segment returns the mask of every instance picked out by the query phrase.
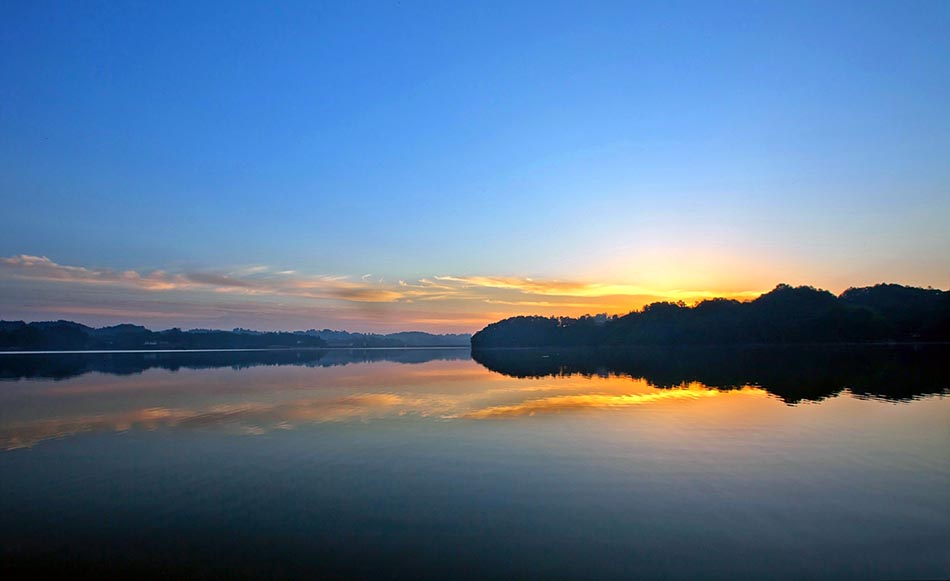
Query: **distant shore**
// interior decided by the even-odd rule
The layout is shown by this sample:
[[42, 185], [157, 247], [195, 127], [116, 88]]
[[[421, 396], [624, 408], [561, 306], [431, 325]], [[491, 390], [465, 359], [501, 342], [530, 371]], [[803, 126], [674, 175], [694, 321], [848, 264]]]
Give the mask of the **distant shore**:
[[123, 354], [146, 353], [188, 353], [243, 352], [294, 351], [334, 351], [357, 350], [361, 351], [384, 350], [453, 350], [470, 349], [470, 345], [444, 345], [440, 346], [383, 347], [326, 346], [322, 347], [276, 347], [254, 348], [222, 348], [200, 349], [133, 349], [111, 350], [38, 350], [30, 351], [0, 350], [0, 355], [34, 355], [41, 354], [45, 355], [66, 354]]
[[874, 341], [862, 342], [858, 341], [820, 342], [770, 342], [725, 343], [645, 344], [622, 344], [564, 345], [483, 347], [471, 348], [480, 351], [544, 351], [571, 350], [626, 350], [667, 348], [671, 349], [682, 348], [718, 348], [722, 349], [737, 348], [821, 347], [901, 347], [950, 345], [950, 340], [941, 340], [937, 341]]
[[238, 328], [230, 331], [203, 329], [182, 330], [177, 328], [153, 332], [141, 325], [125, 324], [96, 328], [70, 321], [61, 320], [48, 322], [0, 321], [0, 352], [7, 351], [152, 351], [156, 352], [171, 351], [284, 349], [351, 348], [463, 347], [469, 344], [470, 335], [458, 334], [440, 335], [416, 331], [398, 332], [384, 335], [330, 330], [284, 331], [258, 331]]

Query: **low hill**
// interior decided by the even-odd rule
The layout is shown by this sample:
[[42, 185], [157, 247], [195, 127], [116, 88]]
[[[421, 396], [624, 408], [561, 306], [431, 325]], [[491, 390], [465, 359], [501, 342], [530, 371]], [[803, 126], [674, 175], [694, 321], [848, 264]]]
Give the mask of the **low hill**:
[[177, 328], [163, 331], [153, 331], [141, 326], [126, 324], [100, 328], [94, 328], [68, 321], [41, 322], [3, 321], [0, 325], [0, 350], [133, 350], [156, 349], [239, 349], [324, 347], [327, 343], [318, 337], [302, 336], [285, 332], [276, 332], [245, 334], [228, 331], [183, 331]]
[[157, 349], [242, 349], [346, 347], [360, 348], [445, 347], [469, 347], [470, 335], [460, 334], [439, 335], [422, 332], [401, 332], [384, 335], [325, 330], [321, 331], [265, 332], [238, 328], [231, 331], [207, 329], [153, 331], [139, 325], [125, 324], [96, 328], [73, 322], [61, 320], [40, 322], [0, 321], [0, 350], [134, 350]]
[[399, 332], [387, 334], [355, 333], [325, 329], [323, 330], [310, 330], [297, 333], [322, 338], [329, 346], [338, 347], [354, 347], [358, 348], [379, 347], [469, 347], [471, 335], [465, 334], [434, 334], [416, 331]]
[[543, 317], [514, 317], [493, 323], [472, 336], [473, 349], [518, 347], [637, 345], [702, 345], [770, 343], [805, 343], [950, 341], [950, 292], [888, 284], [849, 289], [840, 296], [809, 286], [794, 287], [781, 283], [773, 290], [747, 302], [724, 299], [705, 300], [692, 307], [679, 303], [657, 302], [623, 316]]

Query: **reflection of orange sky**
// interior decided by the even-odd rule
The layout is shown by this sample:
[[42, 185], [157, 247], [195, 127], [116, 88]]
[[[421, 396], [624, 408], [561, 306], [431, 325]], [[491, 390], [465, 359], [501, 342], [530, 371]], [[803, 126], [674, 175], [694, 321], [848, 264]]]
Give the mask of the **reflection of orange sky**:
[[[384, 361], [329, 367], [286, 366], [168, 371], [154, 368], [138, 375], [118, 376], [93, 373], [62, 381], [22, 381], [6, 383], [0, 393], [0, 450], [27, 448], [41, 442], [88, 433], [162, 429], [215, 430], [238, 435], [257, 435], [327, 422], [420, 421], [501, 423], [528, 422], [532, 418], [595, 418], [599, 426], [607, 419], [619, 438], [635, 424], [658, 440], [685, 425], [701, 424], [728, 432], [748, 430], [750, 425], [765, 432], [784, 421], [793, 408], [800, 418], [811, 414], [832, 414], [831, 423], [852, 417], [885, 421], [890, 417], [904, 418], [896, 407], [845, 397], [833, 398], [820, 405], [791, 408], [758, 387], [719, 391], [699, 383], [687, 383], [668, 389], [656, 388], [643, 379], [614, 375], [585, 377], [580, 375], [519, 379], [491, 372], [471, 360], [435, 360], [417, 365]], [[946, 413], [939, 408], [923, 406], [920, 413]]]
[[279, 375], [273, 367], [255, 366], [234, 371], [228, 368], [170, 371], [154, 368], [133, 376], [120, 376], [95, 372], [58, 382], [45, 382], [43, 389], [36, 389], [37, 382], [18, 382], [6, 385], [0, 393], [0, 406], [14, 396], [28, 397], [46, 407], [63, 403], [70, 406], [94, 405], [97, 399], [112, 401], [118, 398], [154, 398], [166, 401], [178, 397], [189, 398], [195, 394], [220, 398], [249, 397], [263, 394], [272, 397], [293, 397], [298, 394], [325, 390], [359, 392], [374, 390], [389, 392], [403, 388], [418, 391], [430, 389], [451, 390], [454, 383], [464, 386], [478, 380], [482, 385], [511, 380], [501, 375], [487, 372], [484, 368], [470, 361], [434, 360], [421, 364], [406, 364], [389, 361], [377, 361], [367, 365], [361, 363], [323, 367], [279, 366]]
[[[617, 376], [587, 378], [578, 376], [537, 379], [517, 379], [493, 373], [471, 361], [436, 361], [411, 365], [383, 362], [323, 368], [294, 367], [258, 367], [241, 370], [219, 369], [171, 372], [155, 369], [130, 377], [91, 374], [63, 382], [19, 382], [0, 396], [6, 414], [0, 426], [0, 449], [26, 448], [42, 441], [89, 432], [162, 429], [221, 429], [240, 434], [259, 434], [316, 423], [408, 417], [458, 421], [563, 413], [628, 409], [637, 406], [674, 406], [680, 414], [708, 399], [728, 399], [741, 408], [771, 399], [760, 389], [720, 392], [695, 383], [672, 389], [656, 389], [643, 380]], [[29, 383], [29, 389], [16, 389]]]
[[[480, 409], [464, 414], [463, 417], [477, 419], [512, 417], [588, 409], [609, 409], [677, 400], [693, 400], [719, 396], [722, 392], [704, 387], [696, 386], [684, 389], [675, 389], [657, 390], [651, 393], [641, 393], [616, 395], [598, 394], [564, 395], [529, 400], [518, 404], [494, 406]], [[749, 389], [746, 394], [766, 395], [765, 391]]]

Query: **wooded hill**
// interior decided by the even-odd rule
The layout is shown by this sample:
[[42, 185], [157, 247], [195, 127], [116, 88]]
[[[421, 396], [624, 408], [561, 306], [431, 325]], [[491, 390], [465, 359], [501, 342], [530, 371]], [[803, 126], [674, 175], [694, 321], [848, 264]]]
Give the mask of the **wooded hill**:
[[781, 283], [775, 289], [748, 302], [717, 298], [703, 301], [691, 307], [681, 303], [657, 302], [623, 316], [584, 316], [580, 318], [527, 316], [509, 318], [489, 325], [472, 336], [472, 349], [516, 347], [640, 345], [829, 343], [894, 341], [901, 342], [933, 342], [950, 340], [950, 292], [888, 284], [862, 288], [850, 288], [839, 296], [810, 286], [794, 287]]

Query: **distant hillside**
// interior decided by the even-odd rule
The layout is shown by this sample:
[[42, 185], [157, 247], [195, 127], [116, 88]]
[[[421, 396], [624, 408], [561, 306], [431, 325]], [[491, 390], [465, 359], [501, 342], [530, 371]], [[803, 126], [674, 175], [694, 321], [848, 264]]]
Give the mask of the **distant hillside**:
[[382, 335], [330, 331], [264, 332], [238, 328], [230, 331], [204, 329], [152, 331], [142, 326], [127, 324], [96, 328], [73, 322], [60, 320], [47, 322], [0, 321], [0, 350], [132, 350], [155, 349], [233, 349], [349, 347], [428, 347], [469, 346], [470, 335], [438, 335], [421, 332], [404, 332]]
[[273, 332], [249, 334], [229, 331], [200, 330], [186, 331], [177, 328], [163, 331], [152, 331], [142, 326], [124, 324], [108, 327], [94, 328], [74, 322], [62, 321], [47, 322], [0, 321], [0, 350], [132, 350], [155, 349], [237, 349], [270, 348], [310, 348], [326, 346], [326, 342], [319, 338], [284, 332]]
[[692, 307], [680, 303], [658, 302], [623, 316], [545, 317], [513, 317], [492, 324], [472, 336], [472, 348], [576, 346], [721, 344], [906, 341], [950, 341], [950, 292], [888, 284], [849, 289], [838, 297], [827, 291], [806, 286], [796, 287], [780, 284], [773, 290], [749, 302], [721, 299], [705, 300]]
[[296, 333], [320, 338], [327, 342], [328, 346], [345, 347], [445, 347], [469, 346], [471, 338], [470, 334], [432, 334], [418, 331], [400, 332], [389, 334], [376, 334], [354, 333], [325, 329], [323, 330], [311, 330]]

